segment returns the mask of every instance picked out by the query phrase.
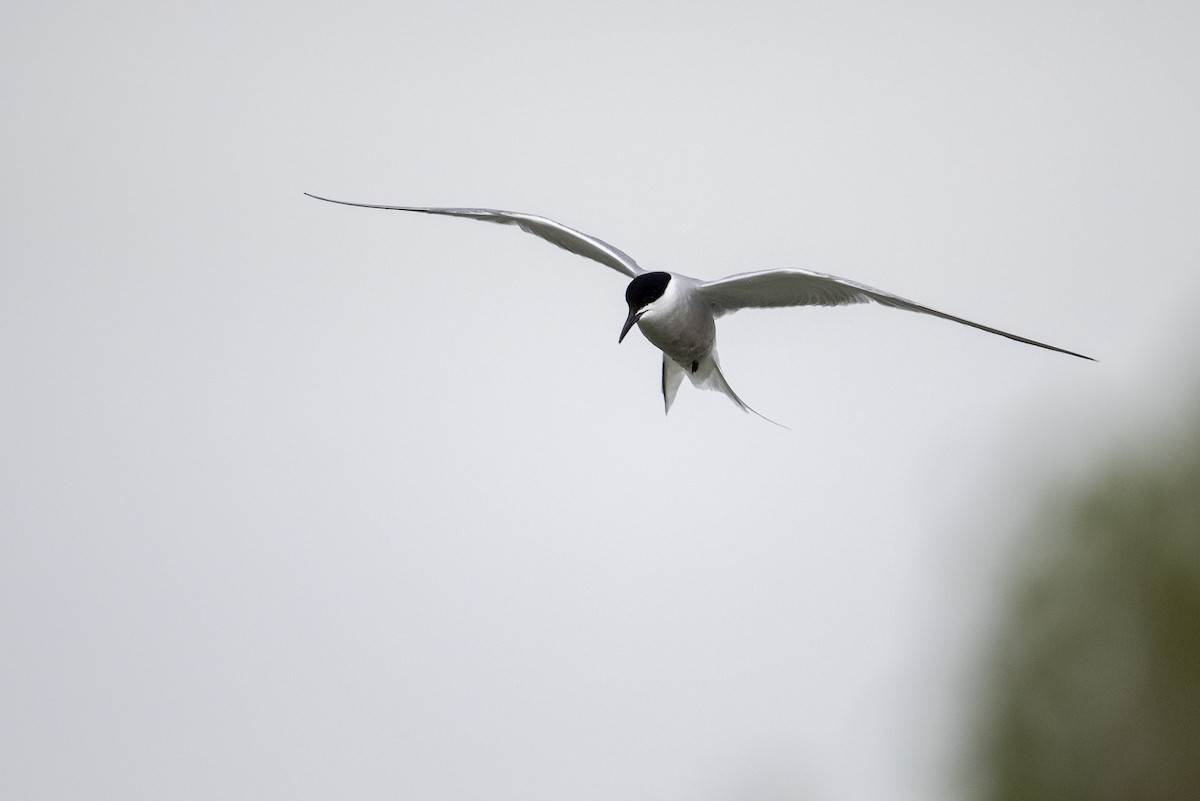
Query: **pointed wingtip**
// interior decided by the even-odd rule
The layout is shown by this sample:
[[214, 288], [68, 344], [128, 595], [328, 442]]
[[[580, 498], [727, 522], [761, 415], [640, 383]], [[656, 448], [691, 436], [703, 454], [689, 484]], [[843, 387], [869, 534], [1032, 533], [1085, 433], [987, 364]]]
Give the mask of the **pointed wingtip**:
[[341, 205], [355, 206], [372, 207], [365, 204], [356, 203], [338, 200], [322, 196], [307, 192], [303, 192], [304, 195], [314, 199]]
[[1020, 340], [1043, 348], [1090, 361], [1097, 362], [1096, 358], [1062, 348], [1030, 340]]

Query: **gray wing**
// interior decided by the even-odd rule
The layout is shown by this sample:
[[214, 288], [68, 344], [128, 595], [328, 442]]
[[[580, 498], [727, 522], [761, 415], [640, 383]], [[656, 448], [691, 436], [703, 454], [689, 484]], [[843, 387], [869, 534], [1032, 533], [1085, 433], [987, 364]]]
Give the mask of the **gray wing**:
[[887, 292], [836, 276], [798, 269], [783, 269], [739, 274], [701, 284], [699, 290], [718, 316], [744, 308], [759, 308], [797, 306], [837, 306], [873, 302], [889, 307], [922, 313], [969, 326], [1023, 343], [1094, 361], [1091, 357], [1006, 332], [932, 309]]
[[416, 207], [378, 205], [335, 200], [306, 193], [309, 197], [339, 204], [369, 208], [406, 211], [468, 218], [492, 223], [514, 225], [561, 248], [609, 267], [631, 278], [645, 271], [632, 258], [617, 248], [599, 239], [541, 216], [493, 209]]

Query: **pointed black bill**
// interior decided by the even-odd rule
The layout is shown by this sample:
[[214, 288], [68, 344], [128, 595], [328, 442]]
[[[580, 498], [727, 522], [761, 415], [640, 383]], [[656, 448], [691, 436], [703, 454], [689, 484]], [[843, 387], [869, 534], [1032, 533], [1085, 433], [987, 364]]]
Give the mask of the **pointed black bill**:
[[638, 321], [643, 312], [637, 310], [631, 309], [629, 314], [623, 326], [619, 337], [618, 341], [620, 344], [631, 329]]

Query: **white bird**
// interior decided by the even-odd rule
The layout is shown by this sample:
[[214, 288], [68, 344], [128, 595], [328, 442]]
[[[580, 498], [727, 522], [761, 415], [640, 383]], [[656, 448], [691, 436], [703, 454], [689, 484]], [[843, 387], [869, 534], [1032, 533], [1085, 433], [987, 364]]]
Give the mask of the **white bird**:
[[695, 387], [723, 392], [739, 409], [759, 415], [734, 392], [721, 372], [716, 351], [716, 319], [739, 309], [798, 306], [840, 306], [874, 301], [884, 306], [928, 314], [1021, 342], [1094, 362], [1094, 358], [960, 318], [848, 279], [801, 269], [778, 269], [737, 274], [706, 282], [676, 272], [646, 271], [621, 250], [597, 238], [541, 216], [493, 209], [392, 206], [340, 201], [305, 193], [312, 198], [350, 206], [460, 217], [515, 226], [575, 254], [594, 260], [632, 279], [624, 293], [629, 310], [618, 339], [620, 343], [636, 323], [643, 335], [663, 353], [661, 388], [668, 413], [685, 374]]

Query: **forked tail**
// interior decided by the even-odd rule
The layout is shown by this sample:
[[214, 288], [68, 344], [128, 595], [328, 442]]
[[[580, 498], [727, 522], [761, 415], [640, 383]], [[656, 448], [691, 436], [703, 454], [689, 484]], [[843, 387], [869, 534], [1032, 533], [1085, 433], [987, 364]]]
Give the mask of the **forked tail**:
[[739, 408], [745, 412], [751, 413], [773, 424], [783, 428], [787, 427], [761, 414], [744, 402], [731, 387], [721, 371], [715, 351], [698, 363], [695, 371], [689, 371], [664, 354], [663, 371], [663, 391], [666, 408], [668, 413], [682, 378], [686, 374], [694, 386], [700, 389], [719, 391], [725, 395]]
[[721, 392], [731, 399], [734, 404], [744, 411], [751, 413], [772, 424], [786, 429], [787, 427], [761, 414], [744, 402], [736, 393], [728, 383], [723, 374], [716, 359], [714, 353], [712, 374], [711, 375], [712, 388]]

